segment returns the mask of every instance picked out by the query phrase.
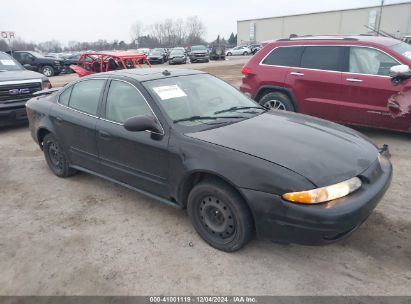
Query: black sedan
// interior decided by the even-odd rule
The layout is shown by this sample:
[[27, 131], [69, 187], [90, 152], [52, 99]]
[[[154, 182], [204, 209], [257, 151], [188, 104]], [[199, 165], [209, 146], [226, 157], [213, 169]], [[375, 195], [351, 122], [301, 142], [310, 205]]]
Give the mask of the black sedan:
[[162, 64], [165, 62], [164, 56], [164, 52], [162, 52], [158, 50], [151, 50], [148, 56], [148, 61], [149, 59], [150, 63], [155, 64], [155, 63]]
[[27, 104], [31, 135], [43, 151], [48, 165], [54, 174], [60, 177], [69, 177], [79, 170], [99, 176], [133, 189], [166, 204], [187, 210], [194, 226], [201, 237], [213, 247], [226, 251], [237, 251], [257, 234], [258, 238], [304, 244], [324, 244], [343, 238], [356, 229], [370, 214], [387, 189], [392, 176], [392, 166], [386, 156], [358, 132], [330, 122], [298, 114], [264, 109], [226, 83], [208, 74], [192, 70], [168, 70], [154, 68], [117, 71], [92, 75], [75, 81], [57, 92], [31, 99]]
[[178, 50], [172, 50], [169, 56], [169, 64], [186, 64], [187, 62], [187, 56], [182, 50], [176, 49]]

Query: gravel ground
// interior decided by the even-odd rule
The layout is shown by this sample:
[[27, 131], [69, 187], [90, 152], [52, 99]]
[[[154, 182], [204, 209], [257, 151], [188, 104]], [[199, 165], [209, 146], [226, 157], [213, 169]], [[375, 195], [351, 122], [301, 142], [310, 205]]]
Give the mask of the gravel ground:
[[[411, 159], [411, 136], [402, 134], [379, 131], [361, 130], [379, 145], [389, 143], [395, 172], [391, 187], [369, 219], [349, 238], [329, 246], [311, 247], [295, 245], [282, 245], [255, 240], [239, 252], [229, 254], [217, 251], [204, 243], [194, 231], [185, 212], [158, 203], [137, 193], [90, 175], [81, 173], [67, 179], [56, 178], [47, 168], [42, 153], [30, 137], [26, 126], [0, 129], [0, 144], [2, 155], [0, 162], [0, 270], [0, 295], [9, 295], [221, 295], [411, 295], [411, 205], [410, 201]], [[245, 59], [241, 57], [240, 62], [208, 65], [206, 70], [235, 85], [241, 81], [240, 69]]]

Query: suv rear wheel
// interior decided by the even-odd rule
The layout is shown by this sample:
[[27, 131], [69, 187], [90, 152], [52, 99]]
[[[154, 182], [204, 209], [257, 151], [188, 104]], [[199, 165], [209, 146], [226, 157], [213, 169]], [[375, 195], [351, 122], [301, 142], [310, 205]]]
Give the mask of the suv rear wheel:
[[262, 97], [259, 101], [260, 105], [264, 106], [265, 108], [272, 109], [290, 111], [295, 112], [295, 108], [292, 102], [289, 98], [288, 96], [283, 93], [277, 92], [270, 92], [266, 94], [262, 96]]
[[49, 65], [46, 65], [41, 68], [41, 73], [46, 76], [49, 77], [51, 77], [55, 75], [55, 72], [53, 67]]

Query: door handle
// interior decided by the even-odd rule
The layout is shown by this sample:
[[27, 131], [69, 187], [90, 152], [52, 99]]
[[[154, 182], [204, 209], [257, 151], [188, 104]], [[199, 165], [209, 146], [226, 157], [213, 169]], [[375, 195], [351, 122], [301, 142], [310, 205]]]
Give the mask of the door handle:
[[359, 82], [357, 83], [363, 82], [363, 80], [354, 78], [347, 78], [346, 80], [349, 82]]
[[98, 132], [100, 137], [104, 139], [106, 139], [110, 138], [111, 135], [109, 135], [111, 134], [105, 131], [100, 131]]
[[290, 75], [299, 76], [304, 76], [304, 74], [299, 72], [291, 72]]

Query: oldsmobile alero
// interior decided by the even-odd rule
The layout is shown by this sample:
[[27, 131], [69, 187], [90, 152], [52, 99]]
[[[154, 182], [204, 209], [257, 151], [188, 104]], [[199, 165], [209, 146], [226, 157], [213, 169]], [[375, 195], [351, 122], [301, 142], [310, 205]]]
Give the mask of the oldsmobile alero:
[[360, 133], [346, 127], [323, 120], [299, 114], [265, 109], [226, 83], [206, 73], [190, 70], [137, 69], [96, 74], [76, 80], [58, 91], [31, 99], [27, 104], [31, 135], [44, 152], [46, 161], [52, 172], [59, 177], [68, 177], [79, 171], [90, 173], [120, 184], [156, 199], [161, 202], [187, 210], [193, 225], [200, 236], [213, 247], [226, 251], [237, 251], [257, 234], [257, 238], [311, 245], [333, 242], [350, 234], [368, 217], [385, 192], [391, 180], [392, 166], [386, 155]]

